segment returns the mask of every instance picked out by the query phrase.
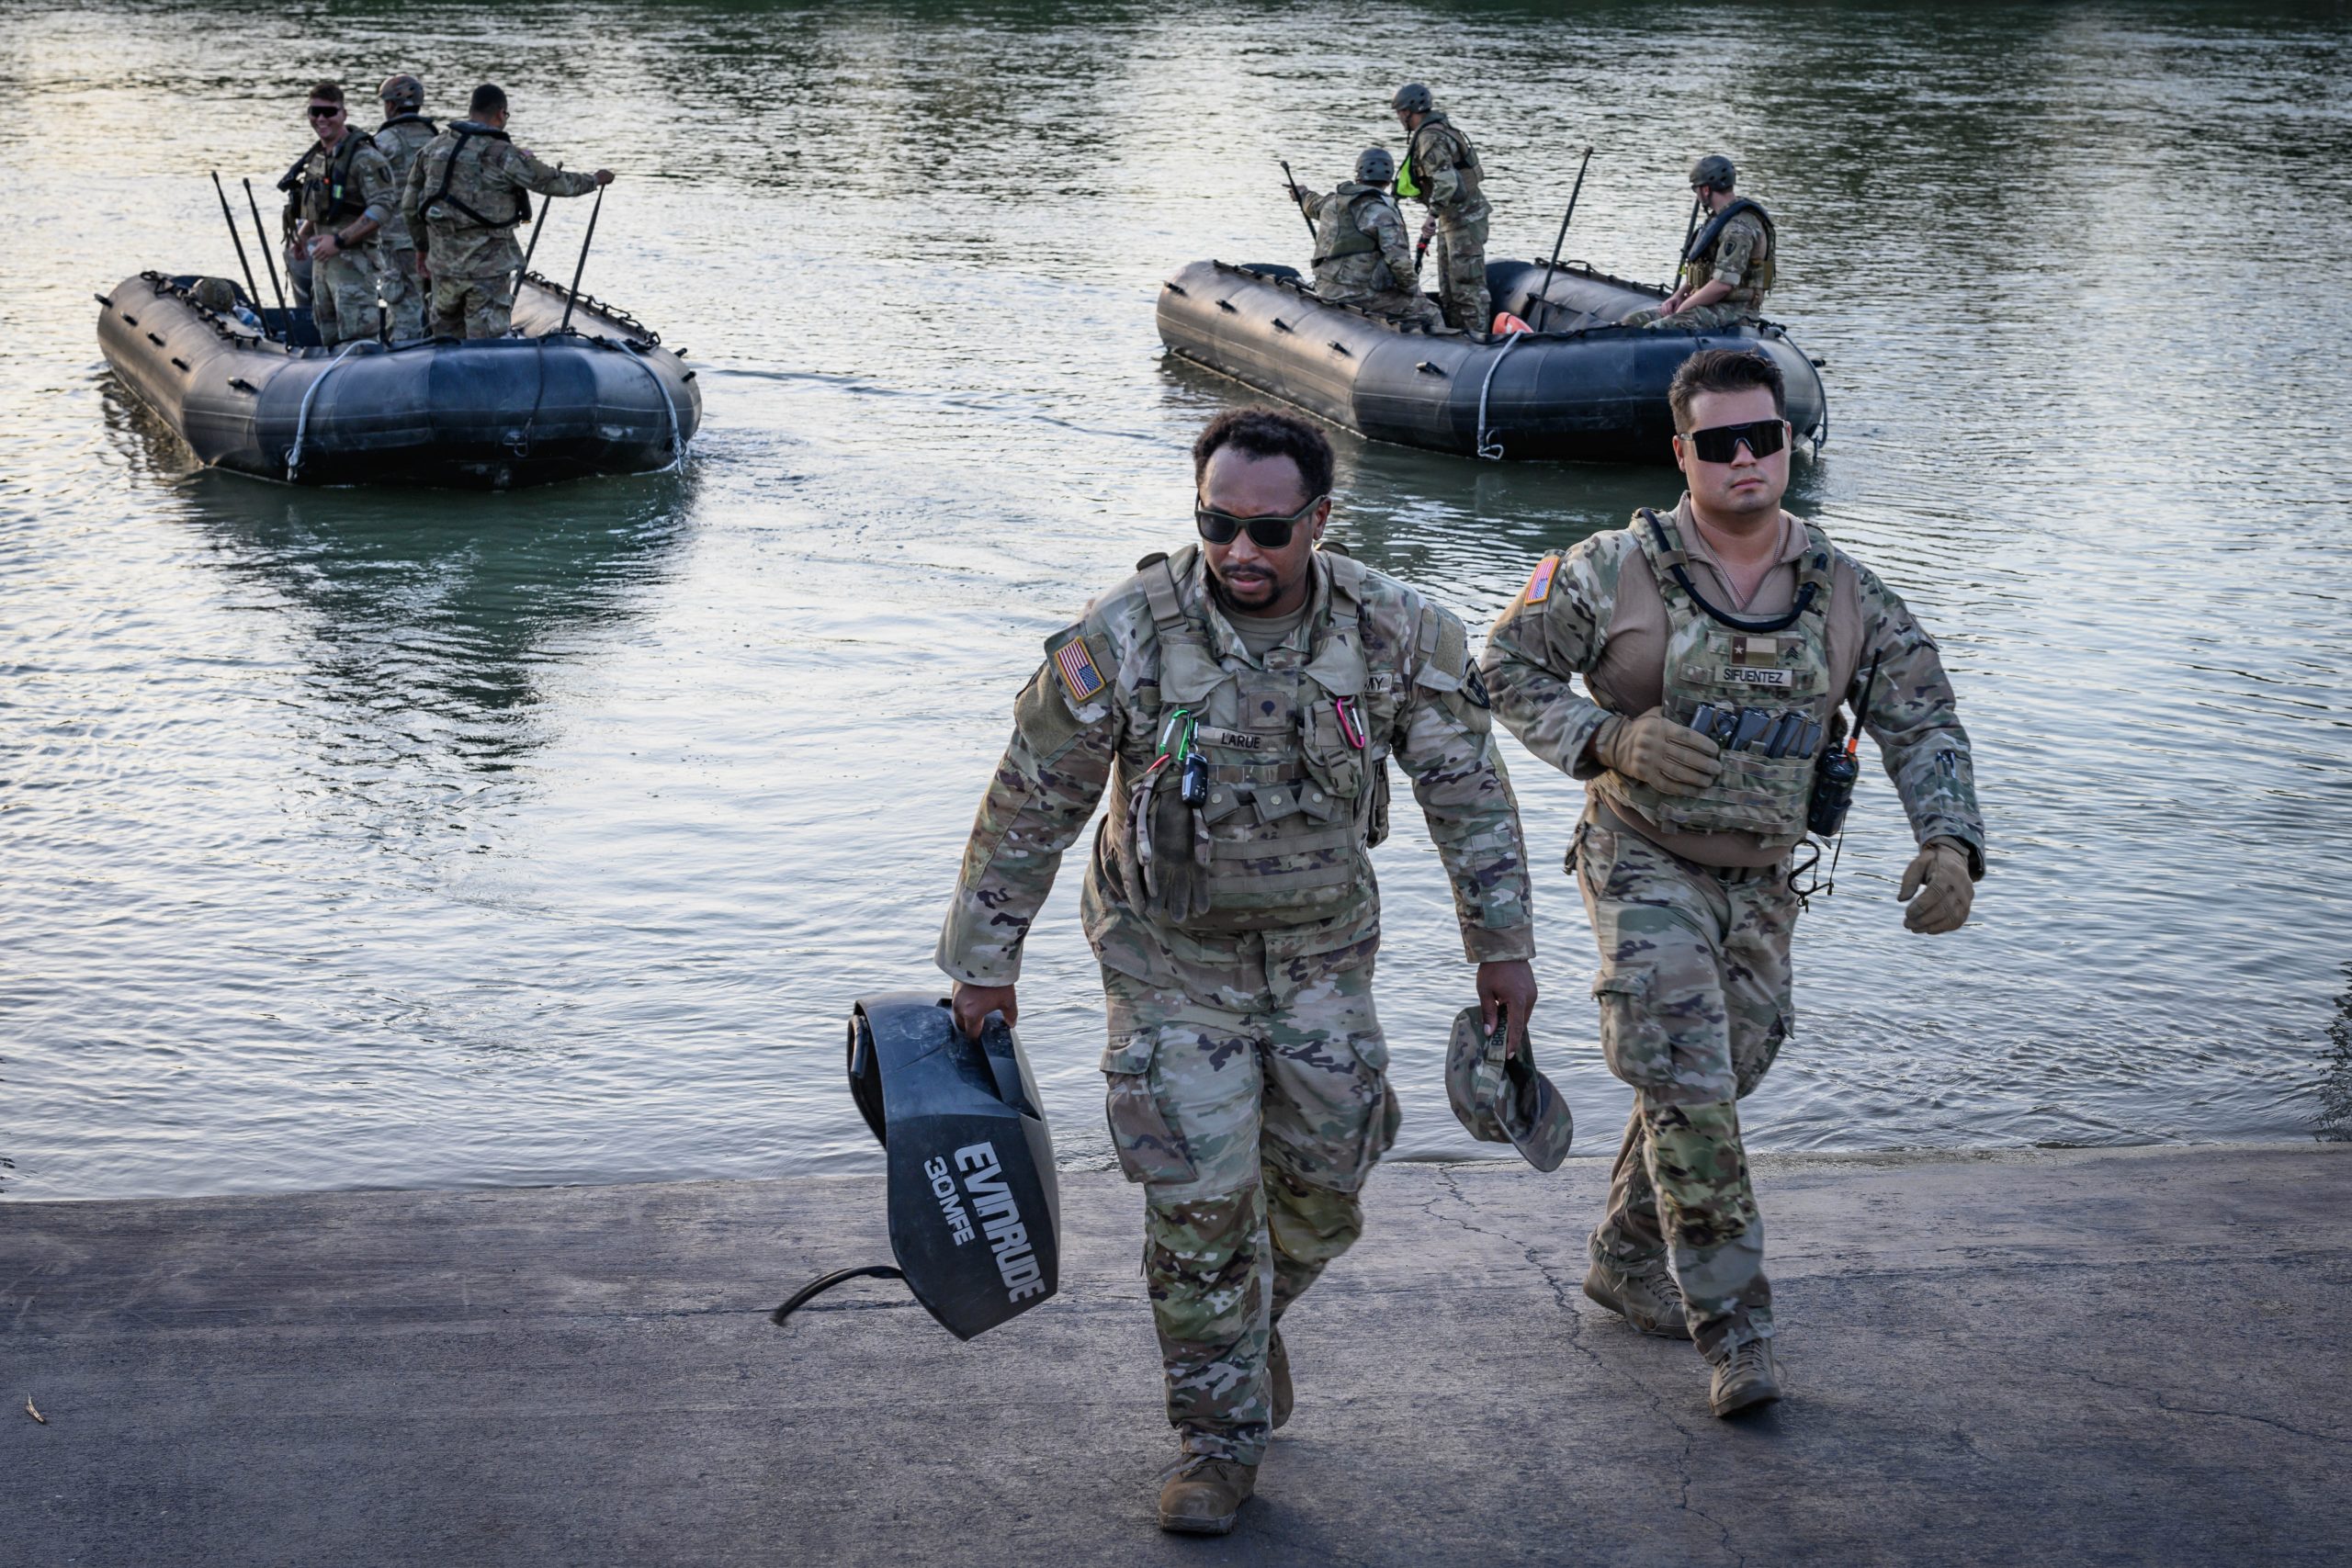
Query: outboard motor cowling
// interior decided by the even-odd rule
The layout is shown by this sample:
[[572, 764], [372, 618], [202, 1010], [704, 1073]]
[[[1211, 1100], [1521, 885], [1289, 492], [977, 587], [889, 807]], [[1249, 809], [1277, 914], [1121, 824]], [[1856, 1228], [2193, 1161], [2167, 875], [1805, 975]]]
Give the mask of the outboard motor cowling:
[[817, 1292], [857, 1275], [899, 1275], [923, 1306], [959, 1339], [969, 1339], [1051, 1297], [1057, 1289], [1058, 1198], [1051, 1143], [1028, 1062], [1012, 1030], [992, 1013], [976, 1042], [957, 1030], [947, 1001], [923, 990], [870, 996], [855, 1004], [848, 1024], [847, 1067], [853, 1099], [887, 1152], [889, 1234], [898, 1268], [851, 1269], [813, 1282], [775, 1311], [778, 1323]]

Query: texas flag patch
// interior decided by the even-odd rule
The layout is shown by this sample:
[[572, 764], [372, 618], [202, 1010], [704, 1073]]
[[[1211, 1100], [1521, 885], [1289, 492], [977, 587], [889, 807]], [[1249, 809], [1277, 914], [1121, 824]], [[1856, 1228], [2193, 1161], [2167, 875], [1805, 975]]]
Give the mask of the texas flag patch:
[[1560, 562], [1557, 556], [1546, 556], [1533, 570], [1523, 592], [1522, 597], [1524, 604], [1532, 604], [1544, 603], [1552, 590]]
[[1064, 642], [1051, 650], [1050, 657], [1075, 705], [1084, 705], [1103, 690], [1105, 682], [1084, 637], [1073, 627]]

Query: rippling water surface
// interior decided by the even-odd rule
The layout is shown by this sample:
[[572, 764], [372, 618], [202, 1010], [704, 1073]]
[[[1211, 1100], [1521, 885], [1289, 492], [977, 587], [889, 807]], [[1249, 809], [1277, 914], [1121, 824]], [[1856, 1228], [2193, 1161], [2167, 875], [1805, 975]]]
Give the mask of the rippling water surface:
[[[1800, 1035], [1745, 1118], [1756, 1145], [1789, 1149], [2311, 1137], [2346, 1117], [2352, 848], [2352, 500], [2338, 284], [2352, 269], [2340, 196], [2352, 156], [2352, 29], [2336, 6], [1442, 7], [523, 6], [249, 6], [21, 3], [0, 14], [0, 1186], [14, 1198], [771, 1174], [856, 1168], [876, 1157], [840, 1085], [840, 1018], [862, 991], [936, 983], [927, 957], [971, 812], [1041, 638], [1186, 524], [1189, 436], [1236, 389], [1159, 361], [1151, 314], [1159, 276], [1193, 256], [1304, 260], [1274, 159], [1327, 186], [1368, 141], [1396, 141], [1386, 94], [1426, 76], [1486, 149], [1498, 256], [1546, 248], [1582, 146], [1597, 146], [1567, 254], [1637, 277], [1667, 271], [1694, 153], [1725, 150], [1779, 218], [1785, 256], [1774, 310], [1827, 365], [1834, 433], [1791, 501], [1882, 571], [1939, 631], [1975, 739], [1994, 854], [1968, 930], [1935, 942], [1906, 936], [1891, 897], [1908, 839], [1883, 778], [1867, 773], [1837, 896], [1806, 917], [1798, 945]], [[395, 68], [420, 71], [444, 115], [482, 77], [509, 88], [519, 139], [548, 158], [618, 170], [585, 281], [657, 325], [703, 367], [707, 427], [684, 473], [492, 497], [291, 490], [200, 471], [106, 371], [89, 297], [139, 268], [232, 270], [205, 170], [273, 180], [300, 147], [303, 85], [322, 73], [367, 87]], [[1362, 558], [1419, 581], [1482, 626], [1537, 556], [1676, 495], [1670, 471], [1481, 465], [1341, 439], [1340, 531]], [[1435, 858], [1409, 822], [1381, 857], [1389, 910], [1381, 986], [1414, 1156], [1469, 1154], [1438, 1077], [1444, 1026], [1468, 987]], [[1558, 862], [1579, 792], [1511, 748], [1541, 875], [1541, 1048], [1600, 1150], [1624, 1104], [1594, 1049], [1589, 931]], [[1074, 920], [1076, 862], [1032, 941], [1023, 1024], [1066, 1160], [1102, 1165], [1099, 989]], [[559, 207], [542, 254], [571, 258], [587, 213]]]

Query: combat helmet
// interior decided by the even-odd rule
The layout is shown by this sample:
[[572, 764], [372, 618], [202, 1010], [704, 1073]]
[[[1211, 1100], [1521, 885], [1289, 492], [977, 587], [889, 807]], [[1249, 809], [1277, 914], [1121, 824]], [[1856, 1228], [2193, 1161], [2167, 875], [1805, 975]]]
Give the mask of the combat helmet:
[[411, 73], [397, 73], [387, 78], [379, 90], [379, 97], [383, 104], [397, 112], [415, 113], [421, 110], [424, 102], [424, 89], [420, 78]]
[[1394, 178], [1395, 167], [1392, 155], [1380, 146], [1366, 149], [1358, 155], [1354, 166], [1354, 177], [1357, 182], [1367, 185], [1385, 185]]
[[1736, 184], [1736, 168], [1731, 159], [1723, 154], [1710, 154], [1699, 158], [1690, 168], [1689, 182], [1694, 187], [1702, 186], [1716, 189], [1733, 189]]
[[1396, 90], [1392, 100], [1392, 110], [1401, 113], [1428, 113], [1434, 107], [1433, 95], [1426, 85], [1417, 82], [1407, 84]]

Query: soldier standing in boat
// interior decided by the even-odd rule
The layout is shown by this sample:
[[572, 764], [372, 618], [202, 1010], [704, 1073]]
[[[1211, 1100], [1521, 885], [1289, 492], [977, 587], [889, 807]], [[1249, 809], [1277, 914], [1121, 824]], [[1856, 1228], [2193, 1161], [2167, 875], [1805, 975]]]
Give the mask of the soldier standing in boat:
[[1295, 188], [1294, 194], [1315, 228], [1314, 289], [1321, 299], [1385, 314], [1427, 328], [1442, 323], [1441, 312], [1417, 288], [1410, 241], [1401, 212], [1386, 189], [1396, 172], [1390, 153], [1377, 147], [1365, 150], [1356, 160], [1353, 177], [1328, 196]]
[[1316, 426], [1287, 413], [1253, 408], [1218, 415], [1194, 443], [1197, 544], [1154, 556], [1045, 645], [1046, 659], [1014, 705], [1014, 733], [982, 801], [937, 950], [959, 1025], [975, 1036], [991, 1011], [1012, 1022], [1023, 945], [1061, 862], [1108, 789], [1111, 809], [1088, 866], [1080, 913], [1107, 993], [1107, 1120], [1124, 1172], [1145, 1188], [1145, 1275], [1162, 1352], [1168, 1412], [1182, 1450], [1158, 1496], [1162, 1529], [1224, 1534], [1254, 1488], [1257, 1463], [1293, 1404], [1282, 1316], [1361, 1232], [1360, 1191], [1398, 1119], [1371, 991], [1381, 911], [1369, 852], [1386, 833], [1388, 759], [1409, 776], [1449, 877], [1480, 1005], [1490, 1026], [1500, 1009], [1517, 1037], [1535, 999], [1528, 875], [1518, 814], [1461, 622], [1413, 588], [1318, 545], [1330, 510], [1332, 449]]
[[[438, 134], [438, 127], [423, 114], [424, 86], [417, 76], [401, 73], [387, 78], [379, 93], [385, 118], [372, 139], [391, 167], [395, 192], [404, 192], [407, 178], [422, 150]], [[418, 264], [418, 252], [406, 219], [397, 204], [385, 228], [384, 248], [388, 263], [382, 292], [389, 312], [390, 337], [395, 344], [414, 341], [424, 336], [424, 281]]]
[[1430, 210], [1420, 236], [1425, 243], [1434, 236], [1440, 263], [1439, 292], [1446, 321], [1465, 332], [1484, 334], [1491, 329], [1492, 310], [1485, 273], [1489, 209], [1482, 195], [1483, 167], [1466, 135], [1436, 107], [1430, 87], [1412, 82], [1396, 90], [1391, 105], [1408, 133], [1407, 153], [1396, 185], [1397, 197], [1420, 199]]
[[332, 81], [321, 81], [311, 89], [307, 113], [319, 139], [294, 172], [300, 222], [296, 234], [298, 248], [311, 264], [311, 309], [322, 343], [329, 346], [378, 334], [379, 328], [379, 285], [387, 265], [381, 231], [395, 215], [398, 196], [390, 164], [369, 137], [349, 127], [343, 89]]
[[1491, 631], [1481, 663], [1498, 717], [1539, 758], [1588, 783], [1588, 803], [1569, 852], [1600, 951], [1594, 989], [1606, 1065], [1636, 1091], [1603, 1221], [1591, 1238], [1585, 1294], [1647, 1333], [1690, 1337], [1712, 1366], [1711, 1409], [1721, 1417], [1780, 1398], [1770, 1293], [1737, 1108], [1775, 1060], [1792, 1026], [1791, 938], [1801, 904], [1793, 852], [1808, 831], [1823, 755], [1840, 751], [1845, 704], [1876, 741], [1919, 846], [1898, 886], [1907, 930], [1932, 935], [1962, 926], [1985, 862], [1970, 745], [1935, 643], [1894, 592], [1810, 525], [1781, 511], [1790, 441], [1781, 371], [1760, 355], [1708, 349], [1683, 362], [1668, 392], [1688, 491], [1670, 514], [1639, 512], [1628, 528], [1597, 535], [1542, 562]]
[[1767, 210], [1752, 198], [1736, 196], [1736, 167], [1728, 157], [1715, 153], [1699, 159], [1690, 169], [1690, 183], [1695, 197], [1711, 216], [1687, 245], [1676, 289], [1660, 306], [1635, 311], [1623, 318], [1621, 324], [1701, 331], [1724, 329], [1759, 321], [1764, 299], [1774, 280], [1777, 251], [1775, 227]]
[[511, 141], [504, 129], [508, 116], [506, 95], [497, 85], [484, 84], [471, 94], [468, 118], [455, 121], [426, 146], [410, 171], [400, 205], [430, 280], [430, 328], [435, 336], [481, 338], [503, 336], [511, 328], [511, 315], [523, 254], [514, 229], [530, 215], [526, 191], [550, 197], [582, 196], [614, 180], [610, 170], [571, 174], [550, 167]]

